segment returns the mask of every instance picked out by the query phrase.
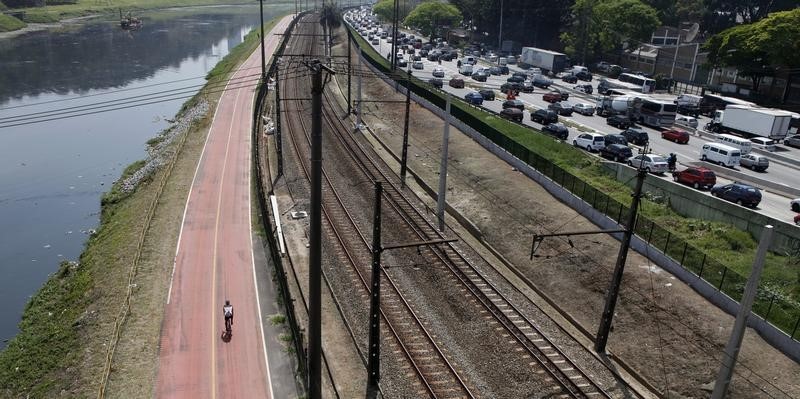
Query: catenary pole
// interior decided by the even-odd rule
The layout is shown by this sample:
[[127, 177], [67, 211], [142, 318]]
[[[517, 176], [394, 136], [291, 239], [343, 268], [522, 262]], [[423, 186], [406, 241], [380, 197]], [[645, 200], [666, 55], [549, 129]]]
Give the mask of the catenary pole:
[[412, 72], [410, 70], [407, 72], [406, 87], [405, 114], [402, 146], [401, 159], [401, 171], [400, 169], [401, 186], [404, 187], [406, 178], [407, 170], [408, 151], [409, 129], [410, 105], [410, 80]]
[[320, 289], [321, 273], [321, 212], [322, 158], [321, 154], [322, 138], [322, 75], [323, 69], [320, 62], [316, 60], [309, 66], [312, 70], [312, 108], [311, 161], [312, 165], [310, 235], [309, 302], [309, 336], [308, 341], [309, 397], [313, 399], [321, 399], [321, 293]]
[[368, 376], [366, 396], [367, 399], [373, 399], [377, 397], [378, 390], [378, 385], [380, 378], [380, 322], [381, 318], [380, 307], [380, 284], [381, 272], [380, 268], [381, 246], [381, 207], [382, 183], [378, 181], [375, 184], [375, 188], [372, 247], [371, 276], [370, 322], [369, 329], [368, 368]]
[[261, 24], [260, 26], [261, 44], [260, 48], [261, 52], [261, 76], [262, 82], [266, 77], [265, 51], [264, 44], [265, 39], [264, 36], [264, 28], [263, 5], [263, 0], [259, 0], [260, 8], [260, 20]]
[[451, 96], [448, 91], [446, 99], [445, 119], [443, 136], [441, 162], [440, 166], [439, 187], [437, 202], [437, 216], [439, 224], [439, 230], [443, 232], [445, 225], [446, 185], [448, 151], [450, 118]]

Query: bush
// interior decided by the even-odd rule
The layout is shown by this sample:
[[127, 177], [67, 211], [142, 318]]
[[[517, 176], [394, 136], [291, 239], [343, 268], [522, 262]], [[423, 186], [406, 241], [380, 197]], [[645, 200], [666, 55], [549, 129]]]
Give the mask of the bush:
[[12, 31], [24, 28], [26, 24], [18, 19], [8, 15], [0, 14], [0, 32], [5, 32]]

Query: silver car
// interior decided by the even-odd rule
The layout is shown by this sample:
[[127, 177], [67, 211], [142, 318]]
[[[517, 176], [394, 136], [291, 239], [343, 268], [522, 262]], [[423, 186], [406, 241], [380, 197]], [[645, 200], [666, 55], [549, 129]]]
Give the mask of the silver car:
[[784, 139], [784, 144], [788, 146], [799, 148], [800, 148], [800, 134], [796, 135], [794, 135]]
[[762, 155], [755, 154], [751, 152], [747, 154], [742, 155], [740, 159], [740, 166], [749, 168], [752, 170], [762, 172], [766, 170], [769, 166], [769, 160], [766, 156]]
[[591, 104], [585, 103], [578, 103], [573, 105], [573, 111], [580, 114], [584, 115], [589, 116], [593, 115], [595, 111], [595, 106]]
[[637, 168], [642, 168], [649, 173], [660, 174], [666, 173], [668, 169], [667, 160], [662, 156], [651, 154], [639, 154], [627, 160], [628, 165]]

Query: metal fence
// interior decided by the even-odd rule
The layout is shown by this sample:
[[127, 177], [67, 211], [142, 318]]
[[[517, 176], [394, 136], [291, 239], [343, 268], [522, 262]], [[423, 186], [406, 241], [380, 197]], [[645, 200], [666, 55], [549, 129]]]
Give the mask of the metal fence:
[[[588, 203], [594, 208], [620, 224], [626, 221], [629, 208], [551, 161], [519, 143], [467, 111], [469, 105], [455, 98], [451, 104], [451, 115], [468, 125], [496, 144]], [[635, 228], [635, 234], [653, 247], [670, 257], [688, 270], [737, 302], [741, 299], [747, 278], [725, 265], [706, 256], [704, 252], [678, 237], [640, 213]], [[763, 286], [759, 288], [752, 311], [780, 329], [794, 340], [800, 341], [800, 306]], [[433, 91], [431, 86], [412, 77], [411, 82], [411, 91], [440, 108], [445, 109], [445, 100], [442, 94]], [[385, 64], [372, 53], [361, 49], [362, 56], [376, 68], [399, 81], [396, 73], [391, 73]], [[531, 129], [532, 134], [538, 131]]]

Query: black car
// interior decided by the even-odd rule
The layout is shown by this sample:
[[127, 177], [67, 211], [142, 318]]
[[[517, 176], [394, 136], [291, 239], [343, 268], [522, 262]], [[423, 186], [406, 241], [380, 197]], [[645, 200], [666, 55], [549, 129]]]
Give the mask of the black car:
[[495, 92], [492, 90], [488, 89], [484, 89], [478, 91], [481, 95], [485, 101], [494, 101], [495, 99]]
[[429, 83], [435, 87], [441, 89], [443, 86], [443, 80], [439, 78], [432, 78], [428, 80], [428, 84]]
[[605, 119], [608, 125], [616, 127], [620, 129], [626, 129], [633, 125], [630, 119], [624, 116], [618, 115], [613, 115]]
[[522, 90], [522, 85], [519, 83], [503, 83], [505, 84], [501, 85], [500, 90], [503, 93], [507, 93], [512, 90], [515, 95], [519, 94]]
[[517, 108], [521, 110], [524, 110], [524, 103], [520, 100], [507, 100], [503, 102], [502, 107], [503, 109], [508, 108]]
[[507, 77], [507, 82], [512, 83], [521, 83], [525, 81], [525, 77], [517, 75], [514, 75], [508, 78]]
[[[633, 153], [631, 149], [625, 145], [621, 144], [613, 143], [615, 144], [609, 144], [599, 150], [599, 153], [602, 157], [613, 160], [617, 162], [623, 162], [633, 156]], [[609, 138], [606, 136], [606, 140]]]
[[425, 49], [421, 49], [418, 54], [422, 57], [427, 57], [429, 50]]
[[573, 83], [571, 84], [577, 83], [577, 77], [573, 74], [567, 74], [569, 75], [565, 75], [561, 78], [562, 80], [563, 81], [567, 83]]
[[571, 116], [573, 112], [572, 106], [570, 105], [564, 104], [560, 102], [556, 102], [548, 105], [548, 109], [552, 111], [556, 112], [560, 115], [569, 116]]
[[628, 142], [625, 136], [624, 136], [620, 134], [611, 134], [605, 136], [605, 141], [606, 145], [613, 144], [620, 144], [624, 146], [627, 146]]
[[501, 72], [500, 67], [494, 66], [496, 67], [492, 67], [489, 69], [489, 73], [492, 75], [501, 75]]
[[530, 117], [531, 121], [537, 122], [541, 124], [545, 125], [558, 122], [558, 114], [553, 111], [545, 109], [538, 109], [530, 113]]
[[506, 119], [522, 123], [523, 118], [523, 111], [517, 108], [510, 107], [512, 108], [505, 108], [500, 112], [500, 116]]
[[580, 91], [587, 94], [592, 94], [593, 92], [593, 87], [589, 84], [579, 84], [574, 87], [575, 90]]
[[700, 115], [701, 111], [699, 106], [691, 104], [682, 104], [677, 106], [677, 113], [688, 116], [692, 116], [696, 118]]
[[506, 66], [499, 66], [501, 76], [502, 75], [506, 75], [510, 73], [509, 68]]
[[756, 188], [752, 186], [740, 183], [733, 183], [720, 186], [714, 186], [711, 190], [712, 195], [738, 204], [744, 206], [756, 207], [760, 203], [762, 196], [760, 191]]
[[407, 64], [407, 60], [403, 58], [404, 59], [398, 59], [397, 62], [397, 66], [400, 67], [405, 67], [409, 64]]
[[591, 73], [584, 71], [580, 71], [576, 73], [575, 74], [575, 75], [578, 80], [587, 81], [591, 82], [593, 77]]
[[527, 78], [527, 75], [525, 73], [521, 72], [515, 72], [511, 75], [517, 77], [521, 77], [523, 80]]
[[534, 92], [534, 85], [530, 82], [523, 82], [522, 85], [522, 92], [526, 93], [530, 93]]
[[542, 127], [542, 132], [549, 134], [556, 137], [561, 140], [566, 140], [568, 136], [569, 132], [567, 127], [560, 123], [551, 123]]
[[630, 143], [642, 146], [647, 144], [649, 142], [649, 138], [648, 134], [644, 131], [637, 129], [632, 128], [628, 128], [620, 133]]

